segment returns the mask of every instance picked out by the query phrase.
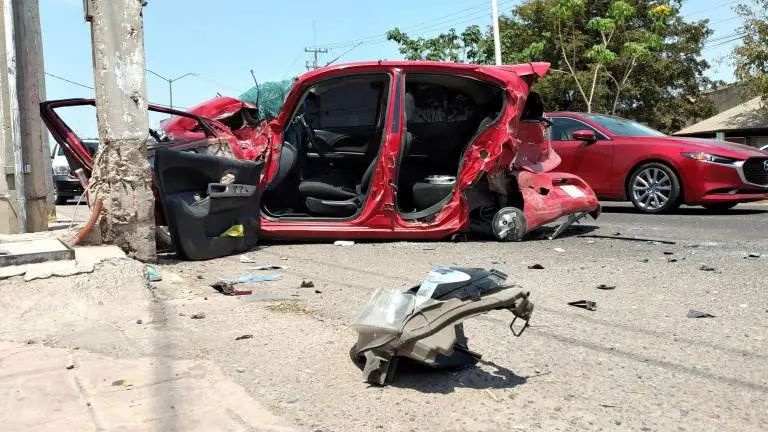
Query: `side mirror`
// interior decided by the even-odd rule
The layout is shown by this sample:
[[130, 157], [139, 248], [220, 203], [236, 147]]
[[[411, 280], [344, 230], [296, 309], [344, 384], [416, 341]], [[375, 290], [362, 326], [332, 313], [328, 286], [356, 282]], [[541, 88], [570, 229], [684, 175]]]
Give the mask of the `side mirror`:
[[572, 133], [572, 139], [576, 140], [583, 141], [590, 143], [597, 141], [595, 134], [593, 130], [577, 130]]

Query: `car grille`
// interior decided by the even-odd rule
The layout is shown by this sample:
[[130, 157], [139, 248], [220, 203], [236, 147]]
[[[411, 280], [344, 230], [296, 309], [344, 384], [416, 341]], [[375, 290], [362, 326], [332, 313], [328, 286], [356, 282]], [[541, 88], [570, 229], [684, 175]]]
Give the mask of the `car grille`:
[[768, 158], [751, 158], [744, 162], [743, 167], [744, 176], [747, 181], [754, 184], [763, 185], [768, 185]]

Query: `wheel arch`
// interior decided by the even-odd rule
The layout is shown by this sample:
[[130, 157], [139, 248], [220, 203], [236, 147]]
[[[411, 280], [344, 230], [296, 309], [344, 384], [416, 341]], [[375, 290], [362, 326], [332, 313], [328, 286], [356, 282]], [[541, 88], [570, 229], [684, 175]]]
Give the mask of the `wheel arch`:
[[628, 200], [630, 199], [628, 192], [629, 182], [631, 177], [640, 166], [650, 163], [658, 163], [667, 166], [677, 177], [680, 188], [678, 200], [683, 203], [685, 202], [685, 189], [680, 171], [671, 161], [660, 157], [652, 157], [650, 158], [643, 159], [637, 162], [628, 170], [623, 182], [623, 190], [624, 198]]

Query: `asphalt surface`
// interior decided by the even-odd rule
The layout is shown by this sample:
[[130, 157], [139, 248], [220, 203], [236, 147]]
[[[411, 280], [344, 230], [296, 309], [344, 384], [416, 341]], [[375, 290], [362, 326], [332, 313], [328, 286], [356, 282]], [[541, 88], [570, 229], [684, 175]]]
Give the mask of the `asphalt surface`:
[[[152, 287], [154, 301], [142, 310], [125, 301], [99, 302], [103, 314], [116, 310], [109, 325], [88, 336], [74, 331], [56, 336], [55, 343], [119, 357], [157, 355], [213, 361], [271, 411], [307, 431], [495, 431], [528, 430], [753, 431], [768, 429], [768, 205], [745, 205], [718, 216], [690, 207], [668, 215], [640, 215], [624, 204], [605, 203], [605, 213], [597, 221], [587, 220], [558, 239], [503, 243], [493, 241], [360, 243], [347, 247], [319, 244], [265, 244], [249, 254], [258, 264], [281, 264], [281, 279], [249, 286], [263, 302], [218, 295], [209, 285], [221, 279], [232, 279], [253, 271], [236, 256], [205, 262], [180, 262], [170, 257], [162, 257], [159, 268], [165, 279]], [[357, 335], [349, 326], [375, 289], [382, 287], [406, 288], [418, 284], [434, 265], [498, 268], [508, 274], [510, 281], [529, 291], [536, 306], [530, 328], [518, 339], [509, 334], [510, 313], [495, 312], [465, 321], [470, 348], [484, 355], [476, 368], [446, 372], [401, 370], [390, 387], [368, 387], [347, 354]], [[617, 234], [665, 241], [653, 242], [585, 237]], [[594, 300], [598, 309], [589, 312], [566, 304], [578, 300]], [[715, 318], [687, 319], [689, 310], [710, 313]], [[201, 311], [207, 317], [201, 321], [188, 318]], [[302, 282], [311, 280], [315, 288], [300, 288]], [[600, 284], [615, 286], [613, 290], [596, 289]], [[246, 334], [254, 337], [236, 342], [235, 337]], [[542, 264], [543, 270], [528, 269], [531, 264]], [[59, 210], [62, 217], [72, 206]], [[135, 325], [141, 317], [147, 325]]]

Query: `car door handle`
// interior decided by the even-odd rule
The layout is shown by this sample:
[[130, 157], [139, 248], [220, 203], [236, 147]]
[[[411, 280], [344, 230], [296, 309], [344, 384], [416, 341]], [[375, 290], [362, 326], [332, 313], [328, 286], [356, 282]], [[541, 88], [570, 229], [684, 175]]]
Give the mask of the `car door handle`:
[[207, 193], [210, 198], [222, 198], [245, 197], [251, 197], [256, 191], [258, 186], [242, 184], [233, 184], [209, 183]]

